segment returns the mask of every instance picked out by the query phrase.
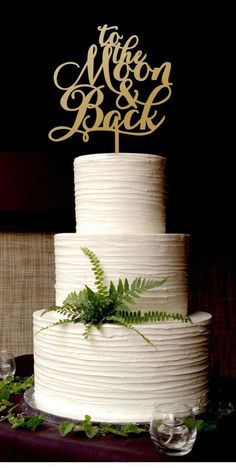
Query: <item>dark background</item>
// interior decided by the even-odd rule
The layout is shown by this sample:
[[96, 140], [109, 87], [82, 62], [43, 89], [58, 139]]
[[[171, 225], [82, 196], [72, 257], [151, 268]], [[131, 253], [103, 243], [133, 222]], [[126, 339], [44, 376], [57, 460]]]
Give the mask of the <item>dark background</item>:
[[69, 123], [69, 117], [59, 107], [60, 92], [53, 83], [53, 73], [58, 65], [69, 60], [84, 64], [88, 47], [99, 40], [97, 27], [104, 24], [117, 25], [126, 39], [134, 33], [140, 37], [139, 48], [147, 53], [147, 61], [155, 67], [168, 60], [172, 63], [171, 78], [173, 82], [172, 95], [165, 108], [166, 122], [152, 135], [143, 137], [121, 136], [119, 150], [160, 154], [167, 158], [168, 193], [167, 198], [167, 231], [189, 233], [191, 237], [190, 280], [190, 310], [198, 308], [214, 313], [213, 345], [213, 366], [227, 366], [231, 375], [236, 375], [235, 334], [236, 330], [235, 297], [235, 173], [233, 167], [234, 153], [232, 115], [234, 111], [232, 96], [234, 85], [233, 70], [234, 66], [232, 12], [226, 2], [206, 6], [206, 2], [182, 2], [130, 3], [127, 13], [127, 2], [88, 4], [76, 2], [50, 4], [51, 9], [36, 2], [29, 6], [21, 2], [20, 6], [5, 7], [1, 14], [0, 136], [0, 230], [34, 230], [60, 232], [75, 232], [73, 173], [73, 159], [82, 154], [114, 151], [114, 138], [112, 133], [90, 133], [90, 142], [84, 143], [79, 135], [58, 143], [49, 141], [47, 132], [57, 125]]
[[[131, 12], [127, 13], [124, 2], [109, 7], [105, 4], [82, 6], [77, 2], [68, 2], [62, 7], [51, 4], [52, 11], [36, 2], [33, 7], [5, 8], [2, 16], [1, 47], [1, 62], [0, 153], [15, 153], [12, 157], [0, 156], [0, 212], [8, 214], [9, 224], [18, 224], [17, 212], [22, 212], [21, 223], [44, 229], [74, 230], [73, 159], [80, 154], [114, 151], [114, 138], [112, 133], [91, 133], [89, 142], [85, 144], [79, 134], [63, 142], [51, 142], [48, 138], [48, 131], [59, 124], [69, 124], [71, 116], [60, 108], [59, 100], [62, 94], [53, 83], [53, 73], [58, 65], [69, 60], [84, 64], [89, 45], [98, 42], [97, 26], [106, 24], [119, 26], [119, 31], [126, 38], [135, 33], [140, 37], [140, 48], [147, 53], [147, 61], [156, 67], [166, 61], [172, 62], [172, 96], [163, 110], [167, 119], [158, 130], [151, 135], [142, 137], [120, 136], [120, 151], [145, 152], [163, 155], [167, 158], [168, 184], [168, 232], [186, 232], [211, 242], [216, 242], [233, 237], [233, 188], [232, 153], [229, 142], [230, 137], [228, 108], [230, 89], [229, 76], [230, 39], [227, 29], [230, 13], [220, 7], [207, 11], [199, 2], [187, 7], [180, 2], [169, 3], [166, 7], [157, 2], [155, 10], [147, 3], [142, 9], [135, 4], [130, 3]], [[39, 214], [38, 224], [34, 212]]]

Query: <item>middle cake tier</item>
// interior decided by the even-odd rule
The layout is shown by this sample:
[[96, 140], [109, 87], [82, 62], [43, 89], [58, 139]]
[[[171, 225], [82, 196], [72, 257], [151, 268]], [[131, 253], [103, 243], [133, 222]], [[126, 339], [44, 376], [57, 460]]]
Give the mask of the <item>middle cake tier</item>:
[[116, 285], [120, 278], [124, 281], [126, 277], [130, 284], [137, 277], [159, 279], [168, 278], [160, 287], [147, 292], [137, 299], [130, 309], [143, 312], [150, 311], [163, 311], [187, 315], [188, 309], [188, 242], [189, 236], [185, 234], [119, 235], [82, 235], [70, 233], [61, 233], [54, 236], [56, 282], [55, 286], [56, 294], [56, 304], [61, 305], [69, 293], [82, 290], [87, 284], [91, 289], [96, 290], [94, 274], [90, 261], [80, 248], [86, 247], [93, 251], [100, 261], [104, 274], [104, 281], [107, 286], [112, 281]]

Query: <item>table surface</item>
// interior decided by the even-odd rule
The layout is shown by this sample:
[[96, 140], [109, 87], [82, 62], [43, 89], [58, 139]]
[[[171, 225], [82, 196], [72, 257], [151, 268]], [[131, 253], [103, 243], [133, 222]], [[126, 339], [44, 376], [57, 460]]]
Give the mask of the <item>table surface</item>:
[[[105, 462], [185, 462], [236, 461], [234, 448], [235, 438], [235, 420], [230, 423], [214, 431], [198, 433], [195, 445], [189, 454], [181, 457], [172, 457], [160, 454], [147, 433], [123, 438], [109, 434], [92, 439], [88, 439], [84, 434], [72, 433], [64, 438], [60, 436], [57, 425], [45, 423], [34, 432], [24, 429], [12, 429], [8, 423], [4, 422], [0, 423], [0, 438], [1, 444], [0, 461], [39, 461], [54, 462], [58, 461]], [[16, 357], [17, 375], [23, 376], [33, 375], [33, 355], [25, 355]], [[21, 394], [18, 398], [19, 404], [22, 400]], [[232, 384], [228, 386], [232, 389]]]

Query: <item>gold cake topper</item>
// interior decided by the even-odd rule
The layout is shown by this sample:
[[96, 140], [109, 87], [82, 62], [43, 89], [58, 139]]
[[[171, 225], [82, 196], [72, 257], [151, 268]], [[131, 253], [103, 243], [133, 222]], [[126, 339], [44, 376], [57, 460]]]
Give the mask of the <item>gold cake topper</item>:
[[[115, 132], [115, 152], [119, 153], [119, 134], [126, 134], [138, 136], [151, 134], [162, 125], [166, 117], [160, 111], [160, 106], [170, 99], [171, 93], [171, 84], [170, 80], [171, 62], [164, 62], [158, 67], [152, 67], [147, 61], [147, 55], [141, 50], [137, 50], [139, 39], [137, 35], [131, 35], [122, 46], [123, 35], [119, 34], [117, 26], [105, 25], [98, 27], [99, 35], [98, 45], [92, 44], [89, 48], [87, 54], [87, 60], [82, 68], [77, 62], [67, 62], [58, 66], [54, 74], [54, 83], [63, 93], [60, 103], [64, 110], [76, 114], [72, 126], [58, 126], [49, 131], [49, 139], [56, 142], [65, 140], [77, 133], [81, 133], [84, 142], [88, 142], [90, 132], [105, 131]], [[136, 85], [142, 83], [149, 79], [155, 86], [145, 95], [146, 86], [141, 93], [140, 85], [138, 90]], [[68, 74], [71, 78], [67, 83], [68, 78]]]

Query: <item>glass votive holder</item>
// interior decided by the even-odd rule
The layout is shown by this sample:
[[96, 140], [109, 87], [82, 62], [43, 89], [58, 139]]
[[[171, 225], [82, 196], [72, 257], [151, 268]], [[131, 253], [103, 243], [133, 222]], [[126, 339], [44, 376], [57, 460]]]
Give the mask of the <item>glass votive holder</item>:
[[16, 371], [16, 367], [15, 360], [14, 356], [11, 351], [7, 350], [3, 349], [5, 350], [0, 350], [0, 380], [4, 380], [9, 376], [14, 376], [14, 375]]
[[171, 456], [180, 456], [188, 454], [191, 450], [196, 440], [197, 433], [194, 414], [191, 408], [187, 405], [181, 402], [171, 403], [167, 403], [157, 404], [154, 408], [150, 424], [150, 435], [153, 441], [160, 453], [164, 453]]

